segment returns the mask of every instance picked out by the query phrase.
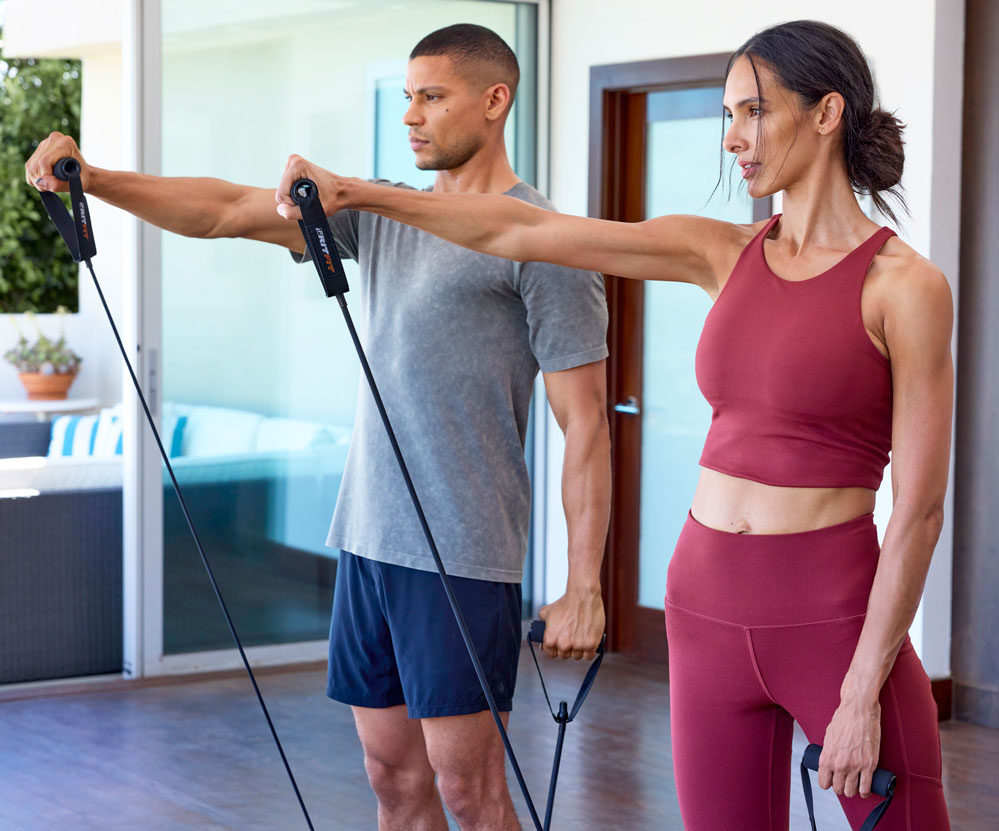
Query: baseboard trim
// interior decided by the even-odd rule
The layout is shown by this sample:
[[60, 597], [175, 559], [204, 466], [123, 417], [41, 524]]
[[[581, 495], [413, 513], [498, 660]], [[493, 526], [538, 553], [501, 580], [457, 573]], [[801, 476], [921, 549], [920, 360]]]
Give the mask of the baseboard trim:
[[957, 682], [954, 685], [954, 706], [953, 719], [994, 728], [999, 727], [999, 690], [985, 688]]

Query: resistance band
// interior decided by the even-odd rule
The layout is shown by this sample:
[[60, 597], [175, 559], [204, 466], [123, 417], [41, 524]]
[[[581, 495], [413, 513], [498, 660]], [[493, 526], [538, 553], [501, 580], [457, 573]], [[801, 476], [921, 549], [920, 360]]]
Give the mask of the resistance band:
[[[896, 784], [896, 776], [890, 772], [878, 767], [873, 774], [871, 790], [877, 795], [884, 797], [883, 801], [878, 804], [869, 815], [859, 831], [872, 831], [882, 818], [893, 798]], [[800, 768], [805, 799], [811, 825], [812, 831], [817, 831], [814, 815], [812, 794], [809, 770], [818, 771], [822, 746], [810, 743], [804, 752]]]
[[[333, 236], [315, 184], [311, 179], [299, 179], [291, 187], [291, 197], [301, 210], [302, 216], [299, 225], [327, 296], [337, 299], [373, 398], [409, 493], [463, 640], [517, 780], [526, 802], [536, 831], [549, 831], [557, 777], [566, 724], [574, 718], [590, 690], [604, 654], [604, 637], [598, 650], [599, 654], [590, 667], [570, 715], [566, 702], [561, 702], [558, 716], [551, 712], [559, 726], [555, 759], [549, 789], [545, 822], [541, 822], [493, 697], [491, 690], [430, 528], [350, 315], [344, 295], [349, 289]], [[533, 642], [543, 643], [544, 622], [535, 621], [528, 636], [528, 642], [534, 657]], [[547, 701], [548, 697], [542, 676], [542, 685]]]
[[314, 831], [314, 827], [271, 718], [195, 526], [139, 383], [131, 364], [91, 262], [97, 252], [87, 204], [79, 177], [81, 168], [76, 158], [62, 158], [54, 167], [53, 173], [57, 178], [68, 182], [73, 215], [69, 215], [62, 201], [55, 193], [41, 192], [41, 197], [49, 215], [67, 246], [75, 262], [85, 262], [91, 275], [126, 366], [172, 483], [181, 507], [222, 611], [257, 698], [310, 831]]

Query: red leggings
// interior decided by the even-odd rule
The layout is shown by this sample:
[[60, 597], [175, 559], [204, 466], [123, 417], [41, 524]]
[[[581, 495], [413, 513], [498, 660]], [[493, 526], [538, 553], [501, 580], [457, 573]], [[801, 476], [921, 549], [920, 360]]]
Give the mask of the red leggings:
[[[668, 633], [672, 751], [679, 802], [686, 831], [788, 831], [793, 720], [799, 722], [810, 742], [820, 743], [839, 700], [839, 690], [859, 637], [879, 554], [876, 530], [870, 515], [828, 528], [784, 535], [738, 535], [707, 528], [689, 516], [680, 536], [667, 576], [666, 621]], [[881, 694], [882, 740], [879, 765], [898, 775], [895, 797], [877, 831], [946, 831], [949, 825], [941, 780], [941, 760], [937, 712], [926, 673], [907, 638]], [[858, 829], [877, 801], [856, 797], [840, 801], [852, 828]]]

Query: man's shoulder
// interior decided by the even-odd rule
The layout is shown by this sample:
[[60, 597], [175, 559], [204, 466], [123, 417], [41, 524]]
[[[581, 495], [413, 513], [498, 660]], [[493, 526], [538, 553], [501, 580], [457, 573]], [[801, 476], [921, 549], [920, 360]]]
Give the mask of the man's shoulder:
[[535, 188], [526, 182], [520, 181], [505, 194], [550, 211], [557, 212], [555, 205]]

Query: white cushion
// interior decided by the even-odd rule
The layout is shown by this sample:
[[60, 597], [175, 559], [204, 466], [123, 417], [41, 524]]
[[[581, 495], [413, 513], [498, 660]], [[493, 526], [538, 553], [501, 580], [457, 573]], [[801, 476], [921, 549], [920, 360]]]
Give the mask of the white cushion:
[[261, 414], [235, 409], [167, 402], [163, 407], [163, 424], [168, 427], [174, 418], [188, 416], [181, 443], [181, 455], [199, 457], [248, 453], [254, 450], [257, 430], [264, 418]]

